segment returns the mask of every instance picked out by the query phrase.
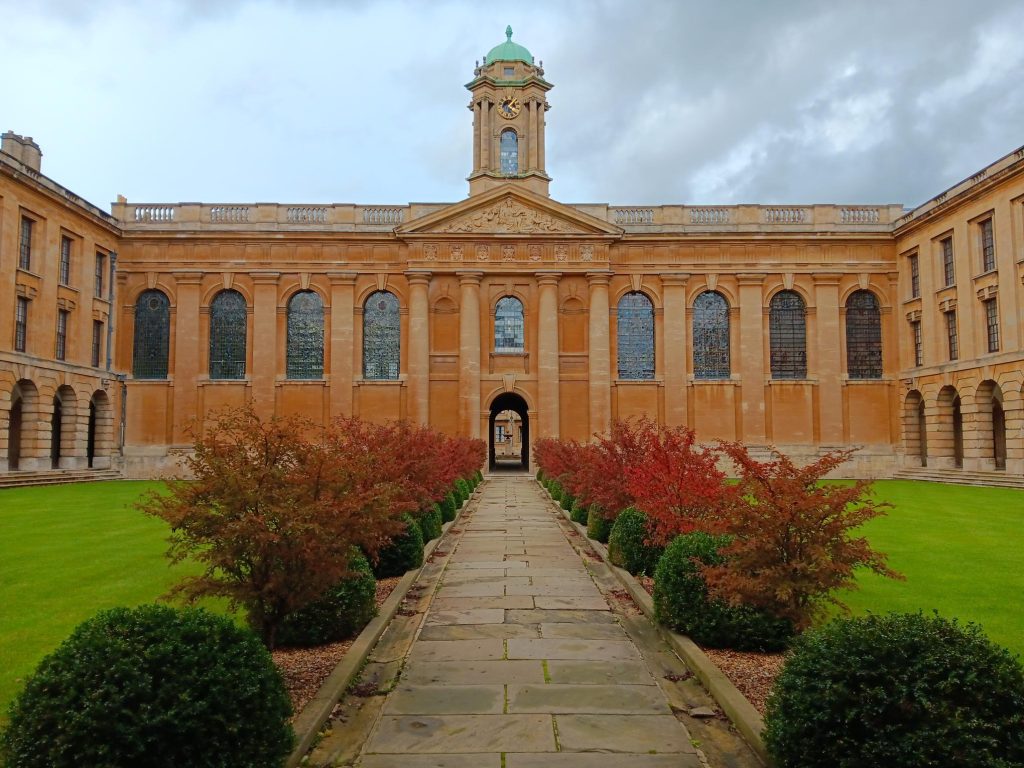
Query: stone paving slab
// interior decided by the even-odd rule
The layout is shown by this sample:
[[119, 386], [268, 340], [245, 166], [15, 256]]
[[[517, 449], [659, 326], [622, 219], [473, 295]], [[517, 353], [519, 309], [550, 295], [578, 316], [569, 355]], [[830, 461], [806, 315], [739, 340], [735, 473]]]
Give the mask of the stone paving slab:
[[[506, 768], [704, 768], [695, 754], [624, 754], [561, 752], [552, 754], [544, 753], [508, 753], [503, 764]], [[403, 764], [402, 768], [420, 768], [420, 764]], [[378, 764], [363, 763], [364, 768], [378, 768]], [[440, 768], [456, 768], [445, 762]], [[481, 768], [487, 768], [488, 763], [481, 763]], [[457, 768], [463, 768], [461, 762]]]
[[546, 662], [550, 683], [567, 684], [634, 685], [656, 685], [645, 665], [639, 661], [598, 662], [594, 661], [563, 660], [554, 660]]
[[586, 623], [543, 623], [539, 625], [541, 638], [572, 638], [606, 640], [626, 640], [626, 634], [618, 624], [610, 624], [590, 622]]
[[648, 685], [561, 685], [555, 684], [533, 685], [510, 684], [507, 691], [508, 713], [647, 714], [672, 714], [668, 704], [659, 687]]
[[606, 605], [602, 611], [565, 610], [567, 609], [551, 610], [534, 609], [530, 610], [511, 610], [507, 611], [504, 619], [506, 623], [530, 624], [578, 622], [585, 623], [602, 623], [615, 624], [615, 617]]
[[442, 589], [435, 599], [432, 607], [439, 611], [486, 608], [515, 609], [530, 609], [534, 607], [534, 598], [530, 596], [503, 596], [481, 597], [452, 597]]
[[499, 660], [503, 658], [505, 653], [504, 642], [500, 639], [478, 639], [464, 640], [430, 641], [420, 639], [414, 644], [408, 657], [410, 661], [451, 661], [474, 660]]
[[696, 753], [687, 734], [673, 715], [572, 715], [555, 715], [558, 732], [559, 744], [562, 750], [588, 752], [598, 751], [619, 752], [659, 752]]
[[425, 626], [418, 637], [422, 640], [456, 640], [492, 638], [506, 639], [515, 638], [533, 638], [538, 637], [538, 629], [530, 625], [512, 624], [459, 625], [437, 625]]
[[550, 715], [464, 715], [434, 716], [383, 716], [365, 751], [369, 753], [427, 753], [508, 752], [514, 750], [522, 752], [555, 752], [556, 746]]
[[[501, 753], [488, 754], [429, 755], [387, 754], [365, 755], [359, 763], [360, 768], [502, 768]], [[660, 768], [660, 766], [651, 766], [651, 768]]]
[[509, 683], [544, 683], [544, 667], [539, 660], [500, 660], [498, 661], [462, 661], [410, 662], [403, 673], [401, 682], [416, 685], [463, 685]]
[[633, 644], [623, 637], [619, 640], [600, 640], [569, 638], [541, 639], [511, 639], [507, 641], [507, 659], [537, 659], [558, 660], [567, 659], [590, 660], [604, 662], [639, 660], [639, 654]]
[[559, 596], [555, 595], [534, 597], [535, 606], [539, 609], [564, 609], [598, 611], [608, 611], [609, 607], [603, 596], [597, 594], [591, 597], [581, 596]]
[[505, 619], [505, 609], [496, 609], [481, 608], [477, 609], [432, 611], [427, 615], [426, 624], [431, 625], [472, 624], [494, 624], [503, 623]]
[[[419, 686], [405, 684], [395, 688], [388, 697], [384, 709], [384, 714], [404, 715], [429, 714], [433, 715], [450, 714], [502, 714], [505, 710], [505, 688], [504, 684], [456, 686], [439, 686], [435, 685]], [[519, 713], [539, 712], [542, 710], [522, 708]]]

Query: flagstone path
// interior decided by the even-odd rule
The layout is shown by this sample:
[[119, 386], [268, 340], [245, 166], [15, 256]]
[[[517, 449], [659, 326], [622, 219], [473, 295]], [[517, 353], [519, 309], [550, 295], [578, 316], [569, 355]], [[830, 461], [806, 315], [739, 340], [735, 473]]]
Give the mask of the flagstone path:
[[[572, 526], [554, 508], [531, 477], [495, 477], [485, 482], [474, 508], [466, 510], [442, 545], [452, 547], [442, 561], [427, 565], [419, 579], [434, 592], [413, 598], [426, 608], [423, 617], [410, 610], [390, 640], [385, 634], [367, 669], [370, 678], [384, 684], [390, 674], [393, 687], [371, 712], [341, 711], [334, 730], [313, 754], [312, 765], [354, 764], [366, 768], [590, 768], [696, 768], [703, 765], [756, 766], [758, 761], [726, 724], [699, 722], [685, 715], [695, 706], [713, 706], [642, 616], [631, 609], [606, 566], [591, 555]], [[406, 637], [404, 662], [387, 657], [403, 646], [401, 638]], [[362, 739], [362, 749], [353, 749], [352, 740]]]

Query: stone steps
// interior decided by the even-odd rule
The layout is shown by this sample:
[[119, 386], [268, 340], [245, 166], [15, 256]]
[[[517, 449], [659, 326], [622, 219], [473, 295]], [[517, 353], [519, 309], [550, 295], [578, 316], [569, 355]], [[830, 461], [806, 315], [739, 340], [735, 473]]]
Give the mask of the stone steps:
[[98, 481], [123, 479], [121, 473], [114, 469], [95, 469], [63, 470], [20, 471], [14, 471], [0, 474], [0, 488], [10, 488]]
[[893, 479], [919, 480], [933, 482], [978, 486], [986, 486], [1024, 489], [1024, 476], [1011, 474], [1001, 471], [967, 471], [959, 469], [929, 468], [904, 468], [896, 471], [893, 475]]

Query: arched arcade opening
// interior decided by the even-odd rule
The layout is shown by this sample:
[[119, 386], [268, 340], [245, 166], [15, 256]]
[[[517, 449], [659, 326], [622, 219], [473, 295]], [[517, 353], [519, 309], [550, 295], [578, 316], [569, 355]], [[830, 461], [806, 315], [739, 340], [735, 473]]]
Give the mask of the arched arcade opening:
[[527, 403], [520, 395], [506, 391], [496, 397], [490, 407], [488, 436], [489, 458], [489, 467], [491, 471], [504, 469], [526, 472], [529, 468], [529, 420]]

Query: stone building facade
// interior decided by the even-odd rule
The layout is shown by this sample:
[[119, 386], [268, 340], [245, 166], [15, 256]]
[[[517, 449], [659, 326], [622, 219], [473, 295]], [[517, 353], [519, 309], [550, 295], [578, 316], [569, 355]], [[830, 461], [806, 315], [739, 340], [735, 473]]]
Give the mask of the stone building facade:
[[[58, 390], [74, 389], [74, 425], [60, 431], [61, 462], [114, 461], [135, 477], [171, 468], [212, 411], [251, 402], [263, 413], [300, 414], [320, 423], [348, 413], [371, 419], [407, 419], [494, 441], [499, 413], [516, 412], [527, 463], [530, 440], [542, 435], [585, 440], [617, 419], [644, 414], [665, 425], [691, 425], [702, 440], [738, 440], [810, 457], [832, 447], [858, 446], [853, 474], [887, 476], [906, 464], [1024, 472], [1021, 369], [1024, 356], [1024, 149], [1009, 155], [912, 212], [895, 205], [608, 206], [563, 204], [550, 198], [543, 136], [550, 86], [535, 59], [509, 36], [475, 70], [469, 88], [474, 131], [468, 198], [454, 204], [364, 205], [114, 203], [109, 217], [38, 173], [21, 151], [27, 141], [11, 134], [0, 157], [0, 296], [0, 448], [0, 468], [46, 464]], [[113, 297], [93, 296], [93, 251], [117, 265]], [[111, 329], [112, 364], [89, 365], [91, 320]], [[58, 308], [71, 306], [72, 359], [55, 360], [54, 331]], [[39, 267], [22, 270], [19, 259], [19, 221], [33, 218]], [[28, 348], [18, 348], [14, 298], [31, 294]], [[71, 238], [75, 277], [66, 285], [59, 276], [63, 237]], [[102, 394], [102, 415], [87, 424], [81, 407]], [[951, 246], [955, 277], [945, 280]], [[16, 429], [19, 457], [9, 460]]]

